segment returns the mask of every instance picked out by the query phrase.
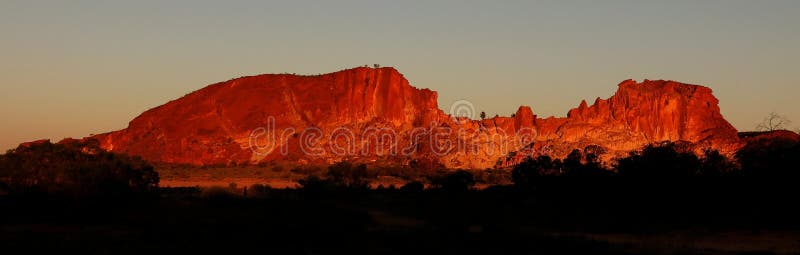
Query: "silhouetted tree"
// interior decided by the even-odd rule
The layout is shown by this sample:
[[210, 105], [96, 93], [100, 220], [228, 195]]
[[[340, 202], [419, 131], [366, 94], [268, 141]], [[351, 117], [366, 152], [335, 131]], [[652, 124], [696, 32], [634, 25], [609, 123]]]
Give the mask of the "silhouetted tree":
[[316, 195], [324, 193], [330, 191], [334, 189], [334, 184], [327, 180], [323, 179], [318, 176], [314, 175], [310, 175], [305, 178], [298, 181], [298, 184], [300, 184], [302, 190], [306, 192], [307, 194]]
[[249, 191], [249, 196], [255, 198], [266, 198], [269, 193], [271, 189], [272, 188], [268, 185], [262, 184], [254, 184], [250, 186]]
[[703, 159], [702, 157], [701, 161], [701, 165], [699, 173], [702, 176], [712, 177], [716, 177], [728, 175], [732, 173], [737, 169], [736, 164], [723, 155], [717, 150], [708, 149], [704, 151]]
[[771, 112], [765, 117], [763, 121], [756, 126], [757, 131], [769, 131], [782, 130], [787, 129], [791, 122], [789, 119], [775, 112]]
[[543, 155], [536, 158], [529, 157], [524, 160], [520, 164], [516, 165], [512, 171], [512, 180], [514, 184], [520, 187], [534, 187], [540, 178], [544, 176], [560, 175], [563, 170], [563, 163], [559, 160], [552, 160], [551, 157]]
[[400, 188], [402, 191], [411, 192], [420, 192], [424, 190], [424, 184], [420, 182], [416, 181], [412, 181], [407, 183]]
[[438, 159], [434, 157], [423, 157], [414, 159], [409, 162], [409, 167], [418, 172], [425, 173], [429, 173], [444, 167], [444, 165], [440, 163]]
[[367, 187], [369, 183], [368, 179], [368, 174], [366, 165], [360, 164], [354, 167], [351, 162], [343, 161], [330, 166], [328, 167], [328, 177], [334, 185], [357, 188], [362, 187]]
[[11, 192], [25, 193], [30, 192], [64, 195], [78, 197], [93, 197], [125, 195], [152, 191], [156, 189], [159, 181], [158, 173], [154, 171], [153, 167], [139, 157], [130, 157], [126, 155], [106, 152], [99, 147], [99, 143], [95, 139], [87, 140], [67, 140], [57, 144], [47, 141], [25, 144], [0, 156], [0, 182], [4, 182]]
[[584, 155], [580, 152], [582, 151], [575, 149], [563, 161], [564, 176], [569, 177], [597, 177], [610, 176], [612, 172], [602, 167], [599, 162], [597, 154], [591, 153]]
[[521, 187], [531, 187], [535, 181], [535, 179], [541, 176], [539, 169], [535, 160], [531, 157], [527, 157], [527, 158], [515, 166], [512, 171], [512, 180], [516, 186]]
[[584, 153], [587, 164], [595, 164], [600, 165], [600, 156], [606, 153], [606, 151], [603, 147], [596, 145], [589, 145], [584, 148]]
[[462, 170], [458, 170], [458, 171], [448, 174], [439, 178], [435, 180], [433, 184], [437, 187], [447, 191], [465, 191], [470, 189], [474, 186], [475, 182], [473, 175], [469, 172]]
[[636, 152], [632, 152], [630, 156], [619, 160], [617, 164], [617, 169], [620, 176], [638, 178], [683, 178], [693, 176], [697, 174], [700, 167], [700, 161], [696, 155], [690, 151], [686, 150], [684, 144], [668, 142], [657, 145], [648, 145], [642, 151]]
[[567, 155], [563, 162], [565, 170], [565, 172], [570, 173], [570, 172], [579, 171], [583, 168], [582, 159], [583, 161], [583, 155], [580, 150], [576, 149], [575, 149]]

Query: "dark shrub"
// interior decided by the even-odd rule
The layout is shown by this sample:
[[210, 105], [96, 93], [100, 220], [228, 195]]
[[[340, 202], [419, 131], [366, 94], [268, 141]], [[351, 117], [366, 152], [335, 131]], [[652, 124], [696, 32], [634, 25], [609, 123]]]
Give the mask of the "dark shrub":
[[259, 198], [263, 198], [267, 197], [271, 189], [272, 188], [268, 185], [262, 184], [252, 184], [249, 189], [247, 189], [248, 193], [248, 197]]
[[414, 182], [409, 182], [404, 185], [400, 188], [402, 191], [411, 192], [420, 192], [424, 190], [424, 184], [418, 181], [412, 181]]
[[620, 176], [636, 178], [682, 178], [694, 176], [698, 173], [701, 164], [697, 156], [680, 144], [667, 142], [659, 145], [649, 145], [639, 152], [632, 152], [630, 156], [619, 160], [617, 167]]
[[138, 157], [131, 157], [126, 155], [107, 152], [101, 149], [97, 140], [68, 140], [54, 145], [48, 141], [43, 141], [25, 144], [0, 156], [0, 182], [7, 186], [10, 193], [37, 193], [53, 195], [80, 197], [94, 197], [127, 195], [152, 191], [156, 189], [159, 181], [158, 173], [154, 171], [153, 167]]
[[530, 157], [527, 158], [519, 164], [515, 166], [512, 172], [512, 179], [515, 185], [519, 187], [532, 187], [544, 176], [549, 176], [560, 175], [563, 170], [563, 163], [559, 160], [553, 160], [548, 156], [540, 156], [534, 159]]
[[238, 197], [231, 189], [219, 186], [213, 186], [211, 187], [203, 188], [200, 197], [207, 200], [212, 201], [227, 201], [232, 200]]
[[312, 175], [298, 181], [300, 185], [302, 190], [307, 194], [314, 195], [319, 195], [327, 193], [334, 190], [336, 187], [333, 183], [328, 180], [320, 178], [320, 176]]
[[730, 175], [736, 172], [737, 168], [736, 164], [718, 151], [716, 150], [707, 149], [704, 152], [703, 158], [701, 160], [701, 164], [700, 168], [699, 175], [709, 177], [717, 177]]
[[749, 177], [761, 178], [788, 179], [800, 179], [800, 170], [797, 169], [800, 164], [800, 143], [790, 139], [776, 138], [772, 139], [762, 139], [748, 143], [747, 145], [738, 152], [736, 156], [741, 165], [743, 174]]
[[462, 170], [458, 170], [458, 171], [451, 173], [445, 175], [434, 180], [433, 185], [441, 189], [448, 191], [465, 191], [471, 189], [475, 185], [475, 181], [473, 175], [469, 172]]
[[370, 177], [366, 165], [362, 164], [355, 166], [352, 163], [345, 161], [334, 164], [328, 167], [328, 177], [332, 183], [338, 186], [351, 187], [355, 188], [362, 187], [367, 187], [369, 183], [368, 178]]
[[602, 167], [599, 161], [597, 153], [602, 153], [602, 148], [587, 149], [590, 147], [585, 150], [585, 155], [579, 150], [574, 150], [564, 159], [563, 164], [564, 176], [574, 178], [594, 178], [611, 176], [612, 172], [609, 170]]

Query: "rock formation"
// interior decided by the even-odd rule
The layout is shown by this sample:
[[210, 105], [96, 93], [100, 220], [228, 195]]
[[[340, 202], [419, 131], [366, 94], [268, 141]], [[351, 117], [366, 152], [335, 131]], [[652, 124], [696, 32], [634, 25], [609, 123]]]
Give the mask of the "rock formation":
[[572, 150], [594, 145], [602, 147], [608, 152], [603, 159], [607, 161], [650, 143], [664, 141], [688, 141], [701, 148], [711, 148], [727, 152], [735, 151], [741, 145], [736, 131], [720, 114], [718, 102], [709, 88], [670, 81], [623, 81], [614, 96], [605, 100], [599, 98], [590, 106], [584, 101], [564, 118], [538, 118], [530, 107], [522, 105], [512, 117], [498, 117], [481, 120], [453, 116], [437, 108], [437, 92], [412, 87], [401, 73], [392, 68], [371, 68], [361, 67], [323, 75], [309, 76], [270, 74], [239, 78], [211, 85], [163, 105], [149, 110], [132, 120], [126, 129], [94, 136], [106, 150], [139, 155], [150, 161], [201, 165], [285, 161], [303, 164], [327, 163], [348, 160], [378, 164], [406, 164], [417, 159], [431, 159], [451, 168], [485, 168], [511, 166], [525, 156], [544, 154], [562, 158]]

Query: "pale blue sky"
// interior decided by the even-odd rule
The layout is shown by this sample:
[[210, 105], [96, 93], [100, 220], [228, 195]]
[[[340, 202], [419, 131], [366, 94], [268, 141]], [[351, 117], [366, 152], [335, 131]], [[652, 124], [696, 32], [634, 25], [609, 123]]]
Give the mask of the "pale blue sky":
[[12, 148], [21, 142], [44, 138], [79, 137], [123, 128], [139, 113], [212, 83], [246, 75], [287, 72], [319, 74], [371, 63], [397, 67], [415, 86], [438, 90], [440, 108], [447, 109], [455, 100], [466, 99], [488, 114], [510, 115], [520, 105], [531, 105], [538, 116], [562, 116], [583, 99], [606, 98], [616, 90], [616, 84], [625, 79], [667, 79], [710, 86], [720, 100], [724, 116], [740, 130], [750, 130], [768, 113], [775, 110], [800, 124], [800, 104], [796, 99], [800, 90], [800, 1], [401, 1], [4, 1], [0, 5], [0, 149]]

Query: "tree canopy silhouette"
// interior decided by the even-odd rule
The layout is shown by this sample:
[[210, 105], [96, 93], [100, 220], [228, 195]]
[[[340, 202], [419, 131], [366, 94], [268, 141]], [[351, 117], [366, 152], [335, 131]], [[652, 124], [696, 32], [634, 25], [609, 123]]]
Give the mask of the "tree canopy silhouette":
[[446, 174], [443, 176], [434, 180], [433, 185], [444, 190], [456, 192], [461, 191], [466, 191], [472, 188], [475, 183], [474, 176], [469, 171], [459, 170], [454, 172]]
[[140, 158], [107, 152], [101, 149], [97, 140], [70, 140], [55, 144], [45, 141], [24, 144], [0, 156], [0, 182], [5, 183], [10, 193], [39, 193], [78, 197], [93, 197], [123, 195], [151, 191], [157, 188], [159, 180], [158, 174], [151, 165]]
[[561, 174], [562, 172], [563, 163], [559, 159], [554, 160], [548, 156], [544, 155], [536, 158], [529, 157], [519, 164], [515, 166], [512, 172], [512, 179], [515, 185], [522, 187], [530, 187], [535, 185], [544, 176]]
[[797, 170], [800, 163], [800, 143], [794, 140], [786, 138], [777, 137], [761, 139], [751, 142], [737, 152], [736, 156], [741, 165], [743, 174], [749, 177], [784, 179], [796, 179], [800, 178], [800, 171]]
[[681, 178], [694, 176], [699, 172], [701, 164], [700, 160], [693, 152], [689, 151], [686, 145], [681, 143], [666, 142], [661, 144], [653, 144], [646, 146], [643, 150], [630, 153], [630, 156], [619, 160], [617, 164], [617, 169], [620, 176], [638, 178]]
[[328, 177], [332, 183], [338, 186], [357, 188], [362, 187], [368, 187], [369, 181], [369, 177], [366, 165], [363, 164], [355, 165], [347, 161], [342, 161], [328, 167]]

